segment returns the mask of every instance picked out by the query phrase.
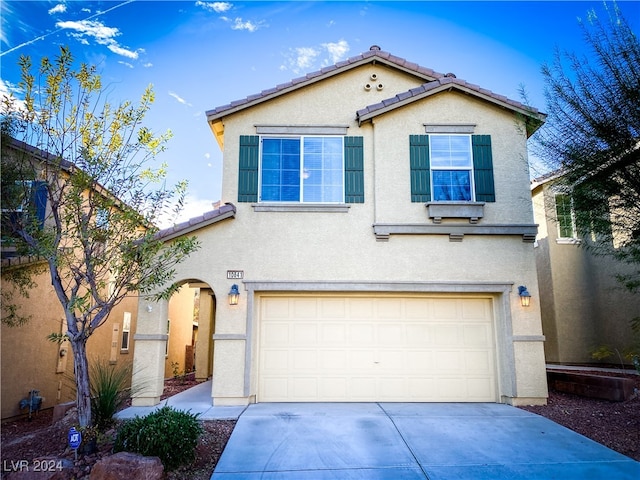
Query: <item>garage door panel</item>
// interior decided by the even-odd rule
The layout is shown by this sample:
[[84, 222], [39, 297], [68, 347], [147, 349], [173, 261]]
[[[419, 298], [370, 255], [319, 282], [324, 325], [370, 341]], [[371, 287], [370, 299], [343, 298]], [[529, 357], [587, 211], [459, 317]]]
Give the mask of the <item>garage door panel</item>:
[[318, 325], [315, 323], [302, 322], [298, 323], [297, 322], [293, 324], [293, 334], [289, 341], [292, 346], [298, 345], [303, 346], [308, 346], [317, 345], [318, 341]]
[[265, 296], [260, 299], [258, 401], [496, 401], [495, 359], [491, 303], [489, 299], [384, 296], [372, 297], [293, 297]]
[[347, 336], [346, 325], [343, 323], [338, 323], [332, 322], [330, 323], [325, 323], [321, 324], [320, 331], [320, 342], [324, 345], [339, 345], [343, 346], [347, 344]]
[[347, 326], [348, 334], [348, 341], [350, 345], [365, 345], [369, 346], [373, 344], [376, 338], [375, 333], [375, 329], [373, 325], [369, 323], [361, 323], [357, 324], [352, 324]]

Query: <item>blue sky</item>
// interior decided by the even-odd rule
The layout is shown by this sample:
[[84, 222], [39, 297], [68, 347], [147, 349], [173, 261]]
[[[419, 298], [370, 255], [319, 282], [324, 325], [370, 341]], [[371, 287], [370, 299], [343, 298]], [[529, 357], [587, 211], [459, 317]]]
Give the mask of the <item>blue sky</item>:
[[[170, 129], [174, 136], [160, 160], [168, 162], [170, 181], [189, 180], [189, 198], [183, 217], [191, 217], [211, 209], [212, 203], [221, 199], [222, 154], [206, 122], [205, 111], [261, 91], [368, 50], [374, 44], [395, 55], [442, 73], [453, 72], [457, 77], [519, 101], [519, 88], [524, 85], [532, 105], [546, 112], [540, 68], [543, 63], [552, 61], [555, 47], [589, 56], [576, 19], [586, 17], [591, 8], [603, 15], [602, 2], [566, 1], [471, 1], [426, 1], [396, 2], [381, 1], [283, 2], [258, 1], [246, 2], [172, 1], [1, 1], [2, 26], [0, 42], [0, 93], [12, 92], [19, 97], [17, 61], [20, 55], [30, 55], [35, 63], [44, 55], [55, 56], [60, 45], [68, 45], [77, 60], [97, 65], [111, 103], [138, 99], [147, 85], [152, 83], [157, 99], [144, 123], [158, 133]], [[618, 6], [637, 34], [640, 21], [640, 1], [618, 1]]]

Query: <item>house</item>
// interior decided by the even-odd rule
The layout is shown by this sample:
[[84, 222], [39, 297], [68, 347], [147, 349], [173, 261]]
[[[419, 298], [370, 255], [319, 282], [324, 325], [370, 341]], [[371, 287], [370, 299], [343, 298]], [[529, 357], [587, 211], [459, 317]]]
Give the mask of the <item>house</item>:
[[548, 363], [579, 364], [594, 364], [597, 359], [597, 352], [606, 350], [612, 354], [601, 359], [611, 364], [632, 363], [624, 357], [624, 350], [632, 346], [633, 333], [629, 322], [640, 313], [640, 296], [629, 292], [616, 280], [616, 275], [628, 273], [628, 266], [609, 256], [599, 256], [583, 246], [591, 239], [582, 237], [577, 230], [570, 197], [563, 189], [557, 171], [536, 179], [530, 184], [535, 218], [539, 226], [535, 252], [540, 290], [540, 304], [543, 328], [546, 339], [545, 352]]
[[[75, 387], [72, 350], [68, 341], [57, 343], [46, 338], [51, 334], [65, 334], [66, 322], [63, 310], [53, 289], [48, 268], [41, 259], [22, 256], [16, 251], [9, 223], [33, 210], [37, 216], [37, 221], [43, 224], [50, 219], [50, 207], [41, 183], [35, 179], [26, 185], [30, 193], [22, 208], [7, 210], [3, 204], [2, 217], [2, 283], [3, 295], [10, 291], [14, 292], [12, 299], [21, 314], [29, 319], [26, 324], [19, 326], [9, 326], [3, 322], [1, 328], [2, 353], [1, 351], [2, 405], [1, 416], [3, 420], [28, 413], [28, 408], [20, 408], [20, 401], [28, 398], [31, 391], [36, 390], [43, 399], [41, 405], [42, 410], [75, 400]], [[89, 362], [103, 360], [112, 365], [131, 365], [133, 361], [134, 344], [132, 336], [135, 331], [138, 297], [130, 296], [115, 307], [105, 325], [95, 331], [88, 341]], [[3, 157], [29, 155], [38, 162], [46, 163], [50, 157], [47, 153], [17, 140], [13, 139], [3, 144]], [[29, 298], [21, 297], [12, 284], [6, 281], [6, 276], [16, 271], [25, 271], [34, 268], [36, 285], [29, 291]], [[5, 192], [12, 187], [6, 183], [12, 181], [3, 176], [3, 188]], [[34, 209], [27, 208], [30, 203], [35, 205]]]
[[[50, 208], [43, 182], [36, 180], [14, 180], [3, 170], [2, 186], [3, 196], [1, 250], [2, 258], [3, 321], [1, 327], [2, 420], [29, 413], [28, 408], [20, 408], [20, 401], [30, 398], [30, 392], [35, 390], [43, 399], [39, 408], [44, 409], [75, 400], [75, 387], [73, 357], [69, 342], [56, 343], [49, 340], [48, 335], [66, 333], [67, 328], [63, 310], [51, 284], [50, 274], [45, 262], [38, 258], [22, 256], [16, 249], [11, 224], [32, 213], [41, 226], [50, 220]], [[115, 307], [104, 324], [93, 332], [87, 343], [88, 362], [104, 361], [115, 366], [132, 366], [135, 347], [133, 334], [136, 330], [138, 303], [137, 295], [129, 295]], [[185, 288], [172, 298], [172, 313], [174, 320], [171, 330], [173, 334], [166, 353], [165, 377], [171, 377], [174, 362], [181, 373], [186, 370], [186, 349], [192, 346], [194, 289]], [[7, 139], [3, 144], [3, 161], [27, 154], [37, 162], [46, 163], [50, 157], [46, 152], [14, 139]], [[7, 281], [7, 275], [30, 270], [34, 271], [35, 286], [30, 289], [28, 298], [22, 297], [12, 284]], [[19, 314], [30, 319], [25, 325], [9, 326], [5, 321], [6, 308], [9, 303], [17, 305]], [[9, 202], [3, 203], [13, 188], [25, 199], [20, 205], [7, 208]], [[63, 163], [63, 168], [70, 170], [72, 165]], [[4, 302], [12, 292], [10, 302]]]
[[[207, 121], [223, 153], [222, 204], [212, 211], [160, 233], [168, 243], [182, 235], [197, 235], [203, 247], [176, 269], [179, 282], [198, 282], [211, 290], [216, 311], [207, 330], [199, 326], [198, 336], [212, 352], [213, 405], [243, 405], [253, 402], [497, 402], [513, 404], [543, 404], [547, 397], [544, 348], [534, 250], [536, 232], [529, 190], [527, 139], [545, 120], [545, 114], [448, 74], [434, 72], [375, 47], [340, 63], [207, 112]], [[148, 374], [134, 374], [133, 383], [148, 385], [133, 405], [154, 405], [160, 398], [167, 303], [141, 300], [138, 312], [135, 364], [148, 366]]]

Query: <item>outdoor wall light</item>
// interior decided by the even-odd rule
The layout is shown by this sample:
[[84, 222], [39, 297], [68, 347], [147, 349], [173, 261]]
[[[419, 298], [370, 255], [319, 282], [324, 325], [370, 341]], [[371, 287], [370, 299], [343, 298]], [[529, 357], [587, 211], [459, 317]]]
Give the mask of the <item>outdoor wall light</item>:
[[229, 305], [238, 305], [239, 295], [240, 295], [239, 288], [237, 284], [233, 284], [230, 291], [228, 295], [229, 299]]
[[521, 304], [524, 308], [530, 306], [530, 302], [531, 296], [526, 287], [527, 286], [520, 286], [518, 287], [518, 291], [520, 298]]

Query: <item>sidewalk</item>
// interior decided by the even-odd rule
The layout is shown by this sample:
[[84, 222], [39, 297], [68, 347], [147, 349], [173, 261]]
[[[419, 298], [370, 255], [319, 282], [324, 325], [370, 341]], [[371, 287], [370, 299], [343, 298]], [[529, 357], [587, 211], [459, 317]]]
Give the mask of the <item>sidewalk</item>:
[[158, 409], [168, 405], [178, 410], [182, 410], [200, 414], [198, 418], [201, 420], [237, 420], [247, 407], [243, 406], [217, 407], [212, 405], [212, 381], [206, 381], [196, 386], [163, 400], [157, 405], [149, 407], [129, 407], [117, 413], [115, 417], [119, 419], [129, 419], [138, 416], [144, 416]]

